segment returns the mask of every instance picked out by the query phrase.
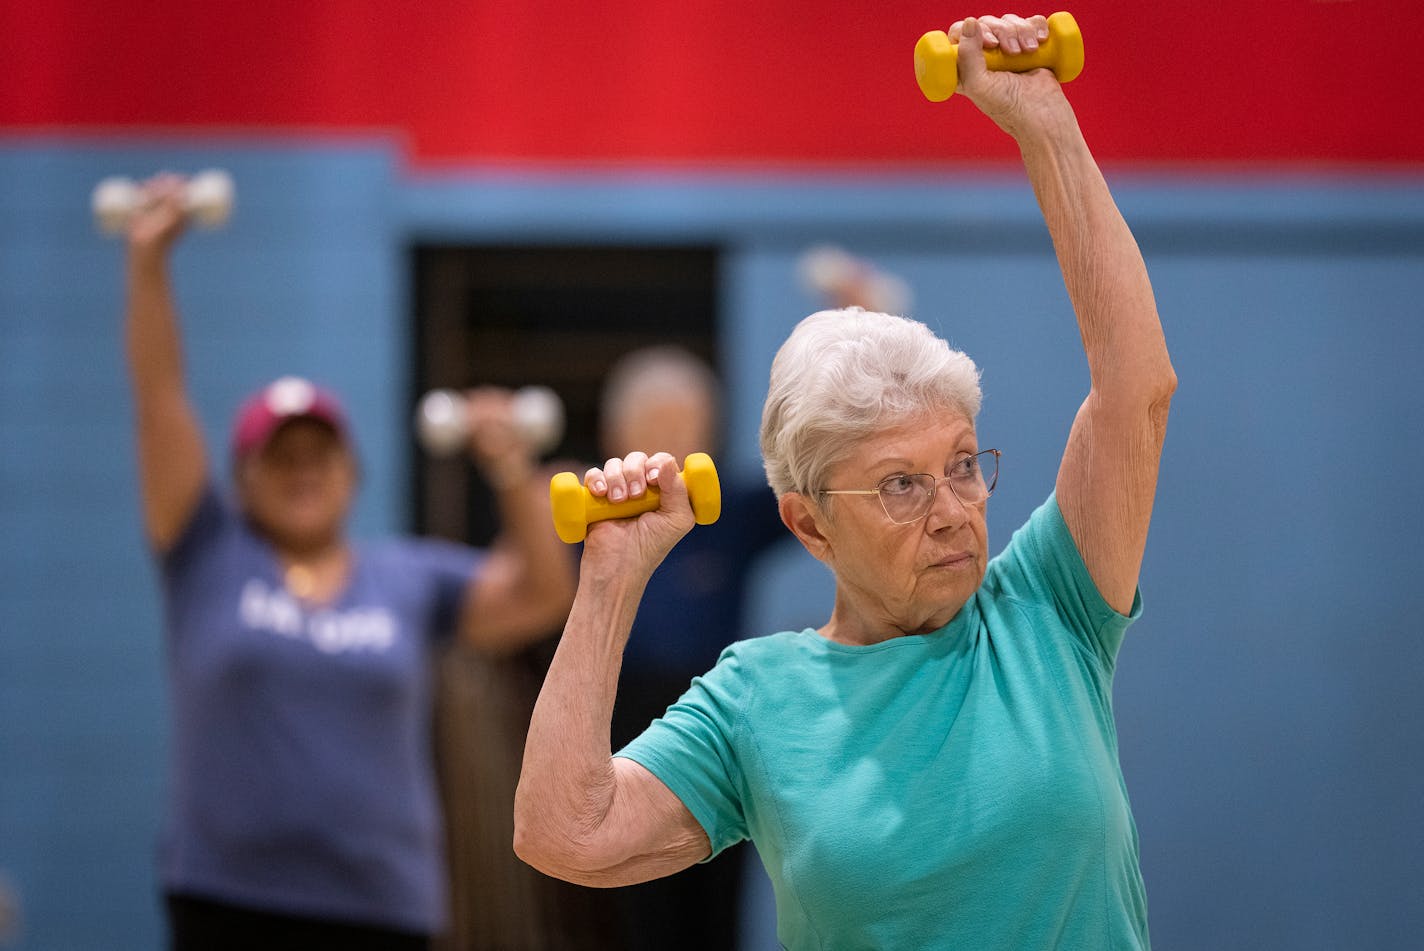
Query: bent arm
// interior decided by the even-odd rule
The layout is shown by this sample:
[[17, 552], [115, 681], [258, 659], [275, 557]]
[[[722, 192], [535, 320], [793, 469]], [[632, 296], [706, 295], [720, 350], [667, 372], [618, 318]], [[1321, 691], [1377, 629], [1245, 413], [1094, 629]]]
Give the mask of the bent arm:
[[165, 552], [174, 545], [198, 503], [208, 471], [201, 427], [186, 390], [179, 320], [173, 298], [168, 266], [170, 246], [182, 229], [181, 181], [159, 181], [145, 186], [152, 191], [154, 201], [137, 214], [130, 230], [126, 266], [126, 344], [134, 406], [143, 519], [146, 536], [157, 551]]
[[532, 715], [515, 803], [515, 850], [521, 859], [546, 874], [583, 885], [611, 888], [672, 874], [710, 855], [709, 840], [690, 812], [672, 792], [640, 764], [610, 755], [610, 725], [622, 654], [645, 581], [585, 575]]
[[484, 566], [467, 588], [460, 623], [461, 638], [466, 644], [487, 653], [500, 654], [517, 650], [557, 628], [566, 618], [572, 602], [576, 575], [574, 558], [552, 528], [546, 484], [534, 471], [499, 483], [495, 489], [502, 532]]
[[681, 801], [640, 764], [610, 755], [610, 724], [622, 656], [646, 584], [657, 564], [694, 523], [686, 491], [672, 456], [633, 454], [621, 461], [611, 459], [605, 470], [591, 470], [585, 481], [597, 494], [620, 498], [640, 494], [649, 482], [660, 487], [659, 508], [634, 518], [605, 521], [591, 528], [585, 545], [577, 592], [564, 631], [533, 712], [515, 802], [515, 851], [524, 861], [550, 875], [586, 885], [615, 886], [647, 880], [676, 872], [711, 854], [709, 839]]
[[501, 530], [489, 559], [467, 588], [460, 623], [461, 639], [468, 645], [489, 653], [508, 653], [548, 634], [564, 622], [572, 602], [576, 580], [574, 559], [553, 529], [546, 478], [535, 470], [533, 447], [520, 435], [513, 416], [513, 395], [509, 390], [487, 387], [470, 391], [466, 398], [471, 430], [469, 452], [495, 493]]

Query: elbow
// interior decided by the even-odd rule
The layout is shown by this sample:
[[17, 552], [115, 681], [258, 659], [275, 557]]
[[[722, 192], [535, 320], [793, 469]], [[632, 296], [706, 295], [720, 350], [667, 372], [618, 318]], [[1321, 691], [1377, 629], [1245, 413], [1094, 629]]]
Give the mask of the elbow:
[[513, 851], [520, 860], [539, 871], [552, 876], [562, 878], [557, 871], [566, 855], [562, 855], [554, 836], [549, 834], [544, 824], [533, 814], [526, 801], [522, 782], [516, 793], [514, 818]]
[[1165, 365], [1156, 375], [1153, 381], [1150, 403], [1154, 408], [1161, 407], [1161, 411], [1165, 413], [1178, 386], [1178, 378], [1174, 368], [1169, 362], [1164, 361]]
[[598, 867], [587, 844], [558, 827], [558, 823], [550, 821], [547, 811], [532, 807], [522, 782], [516, 793], [514, 817], [513, 851], [520, 860], [543, 874], [576, 884], [598, 886]]

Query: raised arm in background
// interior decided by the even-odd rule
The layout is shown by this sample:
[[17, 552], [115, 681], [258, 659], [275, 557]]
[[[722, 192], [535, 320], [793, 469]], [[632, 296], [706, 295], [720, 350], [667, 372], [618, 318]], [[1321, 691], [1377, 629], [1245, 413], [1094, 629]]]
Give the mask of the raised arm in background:
[[126, 341], [135, 414], [143, 518], [146, 536], [157, 551], [166, 551], [176, 542], [198, 502], [208, 470], [201, 428], [186, 389], [181, 330], [169, 276], [169, 259], [172, 248], [184, 229], [183, 178], [164, 174], [144, 183], [141, 201], [128, 230], [126, 274]]

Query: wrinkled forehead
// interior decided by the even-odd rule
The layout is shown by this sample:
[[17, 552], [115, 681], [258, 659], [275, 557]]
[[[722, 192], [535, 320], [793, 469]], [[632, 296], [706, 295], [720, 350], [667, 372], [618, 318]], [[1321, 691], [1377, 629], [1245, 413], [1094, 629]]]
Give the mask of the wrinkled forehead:
[[916, 413], [904, 418], [883, 422], [880, 427], [859, 439], [848, 441], [838, 463], [833, 466], [834, 471], [842, 473], [862, 472], [893, 463], [933, 471], [944, 460], [958, 453], [977, 449], [977, 436], [973, 420], [959, 411], [941, 410]]

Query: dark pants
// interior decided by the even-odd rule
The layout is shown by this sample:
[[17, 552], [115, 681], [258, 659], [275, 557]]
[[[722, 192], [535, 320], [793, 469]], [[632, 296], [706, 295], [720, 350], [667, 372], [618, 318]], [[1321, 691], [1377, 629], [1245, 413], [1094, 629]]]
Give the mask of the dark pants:
[[430, 939], [426, 935], [377, 927], [255, 910], [191, 896], [170, 893], [166, 897], [171, 951], [311, 951], [330, 948], [345, 951], [428, 951]]

